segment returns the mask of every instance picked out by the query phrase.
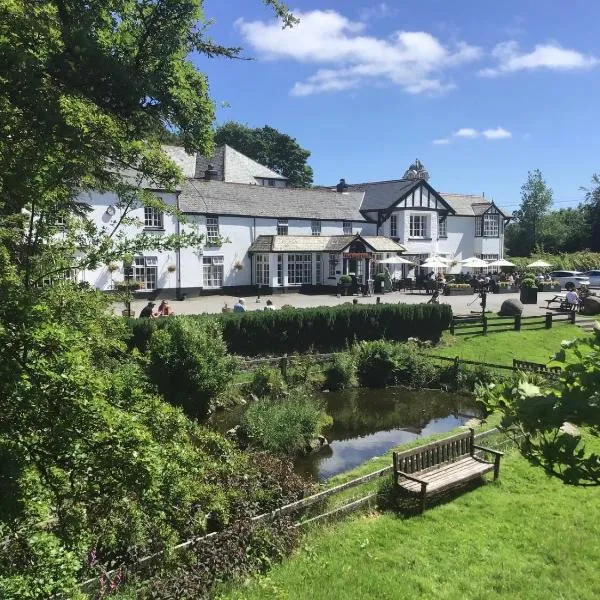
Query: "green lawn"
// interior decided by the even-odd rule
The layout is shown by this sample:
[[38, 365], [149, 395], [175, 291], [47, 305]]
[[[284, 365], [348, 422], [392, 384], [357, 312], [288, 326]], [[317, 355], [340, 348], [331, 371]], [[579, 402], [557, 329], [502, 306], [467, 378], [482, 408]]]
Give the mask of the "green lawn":
[[221, 600], [284, 599], [294, 600], [411, 599], [517, 599], [521, 600], [596, 599], [600, 597], [600, 576], [597, 568], [600, 562], [600, 489], [570, 487], [549, 478], [514, 452], [504, 458], [499, 482], [485, 485], [429, 510], [423, 516], [403, 519], [390, 513], [358, 516], [330, 526], [315, 528], [304, 536], [298, 553], [264, 576], [222, 593]]
[[561, 340], [584, 337], [590, 335], [578, 327], [570, 324], [557, 324], [551, 329], [547, 329], [493, 332], [484, 337], [481, 333], [455, 336], [445, 333], [440, 343], [433, 348], [433, 353], [451, 357], [458, 356], [464, 359], [493, 363], [511, 365], [513, 358], [542, 363], [548, 363], [552, 355], [560, 349]]

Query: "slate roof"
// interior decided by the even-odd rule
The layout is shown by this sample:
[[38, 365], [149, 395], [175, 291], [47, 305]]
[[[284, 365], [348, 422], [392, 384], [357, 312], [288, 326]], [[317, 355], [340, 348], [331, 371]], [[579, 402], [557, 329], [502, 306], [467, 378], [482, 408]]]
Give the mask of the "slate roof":
[[394, 180], [368, 183], [348, 184], [348, 191], [357, 190], [364, 191], [366, 195], [360, 210], [367, 211], [381, 209], [386, 209], [412, 188], [420, 184], [420, 180], [415, 180], [402, 179], [398, 180]]
[[361, 236], [349, 235], [327, 236], [312, 236], [308, 235], [298, 236], [261, 235], [250, 245], [249, 252], [334, 252], [341, 252], [357, 239], [364, 241], [377, 252], [403, 252], [405, 248], [391, 239], [383, 236]]
[[339, 220], [366, 222], [359, 210], [363, 197], [362, 191], [342, 194], [329, 190], [319, 190], [271, 187], [195, 179], [189, 179], [184, 182], [179, 198], [179, 209], [185, 213], [210, 214], [299, 219]]
[[207, 157], [200, 155], [196, 155], [196, 161], [195, 178], [204, 178], [208, 165], [211, 163], [218, 173], [218, 180], [234, 183], [257, 184], [256, 178], [271, 179], [286, 181], [287, 178], [267, 167], [262, 165], [227, 145], [223, 145], [216, 148], [214, 153], [211, 157]]
[[[483, 196], [475, 195], [458, 194], [450, 193], [440, 193], [440, 194], [448, 204], [452, 206], [458, 216], [479, 216], [488, 210], [492, 203]], [[504, 217], [508, 217], [511, 215], [498, 207], [497, 207]]]

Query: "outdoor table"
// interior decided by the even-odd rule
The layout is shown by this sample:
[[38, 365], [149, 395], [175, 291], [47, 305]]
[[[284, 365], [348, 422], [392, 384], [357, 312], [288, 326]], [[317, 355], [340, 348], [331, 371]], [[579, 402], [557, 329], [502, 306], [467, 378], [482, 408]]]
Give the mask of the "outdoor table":
[[561, 309], [566, 302], [566, 294], [557, 294], [552, 297], [554, 298], [548, 299], [546, 300], [547, 306], [547, 310], [551, 308], [556, 309], [558, 308], [549, 306], [554, 303], [559, 304], [558, 309], [559, 310]]

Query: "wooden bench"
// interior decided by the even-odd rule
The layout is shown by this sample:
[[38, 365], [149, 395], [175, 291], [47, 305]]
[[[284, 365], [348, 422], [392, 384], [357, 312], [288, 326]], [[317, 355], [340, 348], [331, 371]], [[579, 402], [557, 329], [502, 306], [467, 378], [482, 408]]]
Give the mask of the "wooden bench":
[[[424, 512], [426, 497], [456, 486], [464, 482], [482, 477], [486, 472], [494, 471], [494, 481], [499, 477], [500, 460], [504, 453], [475, 444], [473, 428], [468, 431], [436, 442], [399, 453], [393, 452], [393, 473], [395, 486], [420, 497], [420, 512]], [[484, 453], [494, 454], [494, 462], [489, 462], [483, 458]]]

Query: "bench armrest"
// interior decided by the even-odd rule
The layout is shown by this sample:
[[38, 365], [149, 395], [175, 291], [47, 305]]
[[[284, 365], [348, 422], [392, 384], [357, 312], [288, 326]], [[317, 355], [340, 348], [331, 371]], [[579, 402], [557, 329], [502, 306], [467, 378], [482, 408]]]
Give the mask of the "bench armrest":
[[473, 444], [473, 448], [479, 450], [493, 454], [497, 456], [504, 456], [504, 453], [500, 451], [495, 450], [485, 447]]
[[429, 483], [415, 476], [401, 471], [397, 471], [397, 474], [417, 483], [419, 483], [422, 485], [426, 485]]

